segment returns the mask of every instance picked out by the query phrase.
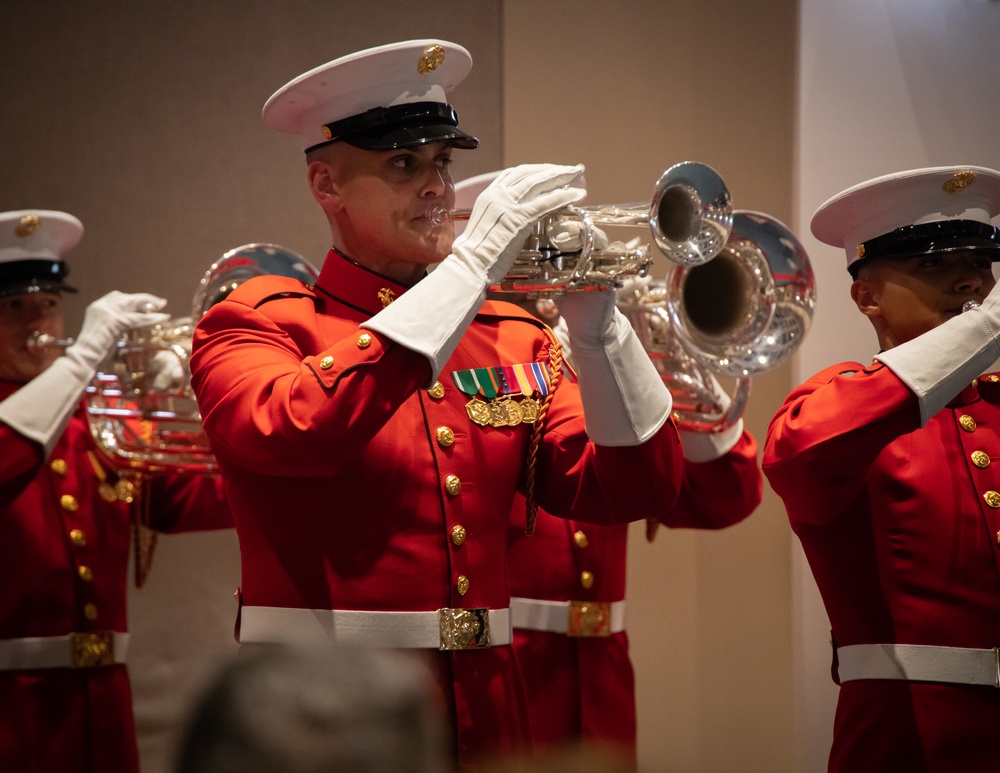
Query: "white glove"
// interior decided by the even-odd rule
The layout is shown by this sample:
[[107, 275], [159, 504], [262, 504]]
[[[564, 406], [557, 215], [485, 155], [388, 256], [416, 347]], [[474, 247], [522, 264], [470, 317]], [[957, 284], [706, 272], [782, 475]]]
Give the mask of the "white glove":
[[[583, 221], [569, 217], [560, 219], [551, 225], [547, 235], [554, 245], [562, 252], [571, 253], [579, 251], [584, 247], [585, 230]], [[594, 243], [592, 249], [599, 251], [607, 251], [610, 243], [606, 233], [594, 225], [593, 230]]]
[[42, 445], [47, 458], [64, 430], [84, 391], [95, 375], [97, 367], [117, 343], [123, 333], [131, 327], [155, 324], [166, 319], [168, 314], [152, 313], [166, 304], [164, 299], [148, 294], [127, 294], [114, 291], [88, 305], [81, 331], [74, 344], [47, 369], [0, 404], [0, 421]]
[[509, 271], [535, 221], [544, 215], [581, 199], [586, 190], [565, 187], [582, 173], [583, 166], [522, 165], [505, 170], [478, 196], [465, 231], [454, 242], [451, 254], [430, 274], [361, 326], [378, 332], [406, 347], [427, 356], [432, 368], [430, 384], [436, 379], [484, 300], [487, 287], [500, 283]]
[[[744, 427], [742, 417], [733, 426], [722, 432], [712, 433], [689, 431], [682, 430], [679, 432], [684, 456], [687, 461], [698, 463], [711, 461], [722, 457], [732, 449], [742, 436]], [[715, 393], [722, 415], [728, 410], [731, 402], [730, 398], [711, 374], [706, 374]]]
[[1000, 330], [1000, 283], [993, 288], [980, 307], [969, 310], [910, 340], [878, 355], [877, 359], [890, 368], [919, 398], [921, 427], [957, 395], [973, 380], [988, 370], [991, 364], [1000, 358], [1000, 345], [997, 340]]
[[644, 442], [657, 432], [668, 418], [672, 408], [671, 396], [627, 319], [615, 306], [616, 294], [613, 290], [571, 292], [555, 300], [565, 321], [573, 354], [574, 368], [578, 373], [588, 435], [596, 444], [608, 446], [634, 446]]
[[[189, 380], [184, 364], [178, 353], [171, 349], [164, 349], [155, 353], [147, 365], [146, 372], [147, 383], [150, 390], [163, 394], [180, 395]], [[190, 358], [190, 351], [186, 357]]]

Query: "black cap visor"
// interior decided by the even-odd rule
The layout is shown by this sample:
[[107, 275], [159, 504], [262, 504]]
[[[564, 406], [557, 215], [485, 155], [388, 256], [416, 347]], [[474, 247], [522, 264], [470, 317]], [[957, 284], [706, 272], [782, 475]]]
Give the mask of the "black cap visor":
[[975, 249], [992, 252], [991, 259], [995, 261], [1000, 260], [1000, 230], [991, 225], [977, 221], [965, 220], [945, 220], [918, 225], [906, 226], [862, 243], [859, 250], [860, 257], [864, 259], [903, 259], [933, 253]]
[[479, 140], [457, 128], [458, 115], [450, 105], [434, 102], [423, 102], [376, 108], [361, 114], [328, 124], [325, 128], [330, 136], [328, 141], [309, 148], [308, 151], [339, 140], [365, 150], [384, 151], [442, 142], [464, 149], [478, 148]]
[[39, 259], [29, 259], [0, 264], [0, 297], [41, 292], [54, 293], [67, 292], [76, 293], [77, 289], [65, 283], [65, 278], [70, 271], [64, 262]]

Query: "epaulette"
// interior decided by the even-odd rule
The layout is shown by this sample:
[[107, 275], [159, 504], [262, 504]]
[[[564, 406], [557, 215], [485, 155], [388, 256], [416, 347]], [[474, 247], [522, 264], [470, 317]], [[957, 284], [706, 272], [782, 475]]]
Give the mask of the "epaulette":
[[227, 298], [255, 309], [273, 300], [292, 298], [308, 298], [316, 300], [317, 296], [315, 288], [312, 284], [306, 284], [296, 278], [274, 275], [264, 275], [251, 278], [243, 282], [229, 294]]

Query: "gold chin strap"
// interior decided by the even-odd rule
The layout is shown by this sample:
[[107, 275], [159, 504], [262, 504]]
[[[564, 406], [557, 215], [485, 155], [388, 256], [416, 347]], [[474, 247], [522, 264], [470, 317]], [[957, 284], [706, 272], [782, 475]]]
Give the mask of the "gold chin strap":
[[526, 521], [525, 534], [529, 536], [533, 534], [536, 524], [538, 505], [535, 499], [535, 486], [538, 450], [541, 442], [543, 426], [555, 391], [562, 378], [562, 347], [552, 331], [546, 326], [545, 331], [549, 339], [549, 363], [551, 374], [551, 385], [548, 393], [544, 399], [540, 408], [537, 420], [533, 423], [531, 439], [529, 445], [527, 459], [526, 508]]

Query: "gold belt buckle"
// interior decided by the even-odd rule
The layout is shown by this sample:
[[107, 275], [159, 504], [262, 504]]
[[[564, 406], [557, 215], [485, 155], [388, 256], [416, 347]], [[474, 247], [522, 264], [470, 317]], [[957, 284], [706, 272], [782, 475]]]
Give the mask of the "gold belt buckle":
[[86, 668], [113, 665], [115, 661], [114, 648], [114, 636], [112, 631], [100, 631], [96, 632], [79, 633], [75, 632], [70, 634], [71, 644], [71, 666], [75, 668]]
[[567, 635], [574, 637], [607, 637], [611, 635], [611, 602], [583, 601], [569, 601], [568, 606]]
[[490, 647], [489, 608], [443, 608], [438, 610], [440, 635], [440, 650], [463, 650]]

